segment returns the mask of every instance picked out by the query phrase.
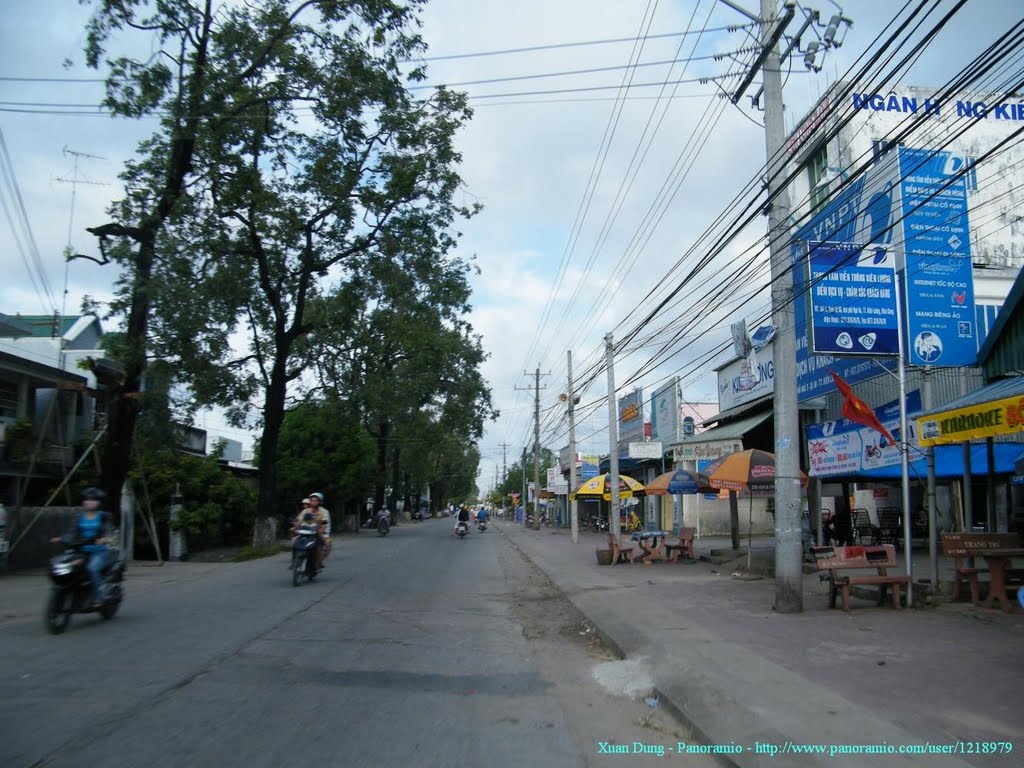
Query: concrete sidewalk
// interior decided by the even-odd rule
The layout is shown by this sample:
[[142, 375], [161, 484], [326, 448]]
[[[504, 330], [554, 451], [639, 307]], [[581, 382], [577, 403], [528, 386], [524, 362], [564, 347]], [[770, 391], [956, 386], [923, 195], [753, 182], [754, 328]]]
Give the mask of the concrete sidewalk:
[[[731, 570], [711, 563], [598, 566], [594, 550], [605, 547], [606, 535], [582, 533], [574, 546], [567, 530], [527, 530], [510, 523], [494, 526], [550, 577], [624, 657], [641, 659], [648, 667], [661, 701], [712, 745], [736, 745], [743, 750], [727, 757], [737, 766], [841, 766], [845, 768], [1000, 766], [1019, 765], [1024, 748], [1021, 701], [1024, 696], [1024, 611], [1010, 614], [959, 604], [899, 611], [853, 597], [851, 613], [828, 609], [828, 589], [814, 573], [804, 577], [804, 613], [784, 615], [773, 612], [775, 580], [741, 581], [731, 578]], [[988, 754], [970, 754], [973, 742], [1012, 742], [1012, 752]], [[952, 753], [900, 754], [901, 746], [922, 746], [950, 745]], [[698, 556], [712, 547], [728, 547], [728, 539], [705, 539], [695, 545]], [[770, 540], [754, 541], [755, 562], [773, 554]], [[848, 753], [846, 747], [868, 745], [894, 753]], [[794, 753], [795, 746], [812, 745], [825, 753]]]

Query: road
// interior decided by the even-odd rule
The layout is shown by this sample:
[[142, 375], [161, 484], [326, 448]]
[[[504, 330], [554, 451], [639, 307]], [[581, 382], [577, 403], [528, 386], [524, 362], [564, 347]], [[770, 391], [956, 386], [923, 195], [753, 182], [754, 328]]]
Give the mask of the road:
[[[586, 622], [501, 532], [502, 522], [462, 540], [451, 538], [449, 520], [400, 525], [385, 539], [368, 532], [342, 538], [318, 581], [293, 588], [285, 555], [236, 564], [174, 565], [128, 577], [126, 602], [113, 621], [77, 615], [65, 635], [46, 635], [40, 618], [46, 586], [41, 575], [17, 577], [21, 595], [32, 594], [38, 581], [38, 605], [4, 604], [5, 580], [0, 582], [0, 766], [283, 766], [313, 764], [328, 766], [550, 766], [665, 765], [665, 758], [644, 754], [605, 754], [600, 745], [673, 744], [689, 737], [665, 712], [644, 702], [644, 673], [613, 657]], [[620, 694], [631, 686], [640, 694], [631, 698]]]

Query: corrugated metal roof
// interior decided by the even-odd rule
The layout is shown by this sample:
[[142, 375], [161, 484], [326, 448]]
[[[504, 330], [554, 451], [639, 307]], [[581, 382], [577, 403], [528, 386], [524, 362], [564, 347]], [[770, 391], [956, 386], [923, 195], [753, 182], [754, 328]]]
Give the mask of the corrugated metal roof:
[[772, 416], [774, 411], [768, 410], [757, 415], [735, 421], [713, 428], [671, 444], [674, 446], [700, 444], [715, 441], [740, 439]]
[[1024, 396], [1024, 376], [1017, 376], [1004, 379], [985, 386], [955, 400], [949, 402], [938, 408], [934, 408], [921, 414], [918, 418], [963, 408], [968, 408], [1001, 399]]

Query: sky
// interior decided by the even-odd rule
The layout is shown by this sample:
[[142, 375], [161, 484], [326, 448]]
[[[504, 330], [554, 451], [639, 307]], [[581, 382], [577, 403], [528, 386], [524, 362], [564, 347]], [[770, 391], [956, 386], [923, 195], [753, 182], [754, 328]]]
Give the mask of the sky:
[[[533, 442], [535, 372], [539, 369], [542, 445], [556, 452], [569, 442], [560, 395], [568, 391], [567, 352], [572, 353], [579, 402], [577, 432], [580, 452], [608, 452], [607, 373], [603, 366], [604, 334], [632, 329], [653, 306], [647, 294], [675, 286], [693, 267], [692, 246], [708, 226], [758, 174], [765, 160], [763, 115], [745, 98], [733, 106], [710, 77], [733, 89], [749, 61], [754, 41], [746, 29], [725, 29], [749, 21], [718, 0], [520, 0], [516, 3], [432, 0], [422, 13], [429, 83], [446, 83], [468, 92], [475, 116], [459, 137], [464, 202], [482, 203], [484, 211], [461, 226], [460, 254], [476, 262], [470, 320], [489, 356], [482, 368], [500, 417], [485, 426], [479, 482], [482, 491]], [[155, 122], [112, 119], [91, 108], [102, 98], [101, 83], [31, 81], [18, 78], [97, 78], [83, 63], [84, 25], [92, 9], [68, 0], [6, 0], [0, 36], [0, 128], [49, 289], [32, 282], [25, 260], [33, 257], [23, 231], [12, 226], [13, 201], [5, 191], [0, 231], [0, 313], [77, 313], [84, 296], [109, 299], [115, 272], [81, 259], [65, 265], [63, 248], [96, 255], [96, 243], [83, 228], [106, 222], [104, 211], [119, 196], [118, 173]], [[728, 339], [730, 321], [752, 320], [767, 308], [766, 279], [730, 293], [718, 313], [701, 306], [733, 259], [765, 234], [761, 218], [705, 270], [613, 361], [618, 397], [641, 385], [645, 395], [679, 375], [686, 402], [715, 401], [714, 367], [726, 360], [699, 357]], [[784, 82], [786, 132], [865, 51], [902, 4], [884, 0], [847, 0], [841, 12], [853, 21], [840, 48], [829, 50], [816, 74], [805, 70], [802, 55], [794, 56]], [[939, 85], [1020, 16], [1019, 0], [970, 0], [916, 62], [905, 84]], [[700, 332], [675, 344], [654, 368], [647, 365], [668, 337], [652, 332], [696, 317]], [[212, 437], [232, 437], [251, 447], [252, 433], [233, 429], [215, 412], [196, 420]], [[801, 8], [819, 11], [826, 20], [840, 8], [833, 0], [801, 0]], [[52, 104], [83, 104], [70, 115]], [[631, 83], [626, 100], [616, 100], [623, 82]], [[938, 0], [940, 9], [953, 8], [953, 0]], [[756, 0], [737, 0], [753, 12]]]

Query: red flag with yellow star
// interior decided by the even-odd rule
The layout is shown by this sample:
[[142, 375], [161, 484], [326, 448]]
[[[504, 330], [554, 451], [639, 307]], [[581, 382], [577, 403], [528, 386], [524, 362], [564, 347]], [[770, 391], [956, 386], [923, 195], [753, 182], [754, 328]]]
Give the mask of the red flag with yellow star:
[[896, 440], [891, 434], [881, 423], [871, 408], [854, 394], [850, 385], [834, 372], [829, 370], [839, 390], [843, 396], [842, 415], [849, 420], [877, 431], [889, 440], [892, 445], [896, 445]]

